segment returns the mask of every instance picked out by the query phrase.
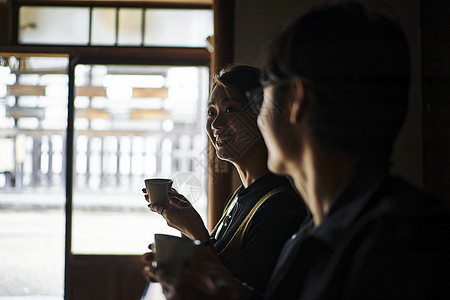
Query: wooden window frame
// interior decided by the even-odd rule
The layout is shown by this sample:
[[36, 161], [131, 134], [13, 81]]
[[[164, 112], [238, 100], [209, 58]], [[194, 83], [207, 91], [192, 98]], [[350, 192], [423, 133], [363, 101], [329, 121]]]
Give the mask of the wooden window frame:
[[[73, 62], [80, 63], [109, 63], [120, 58], [127, 64], [200, 65], [209, 66], [212, 74], [218, 69], [233, 62], [234, 54], [234, 0], [215, 0], [213, 4], [197, 3], [179, 3], [128, 1], [67, 1], [49, 0], [43, 1], [23, 0], [13, 1], [9, 0], [5, 5], [9, 15], [8, 37], [0, 41], [0, 52], [24, 54], [55, 55], [59, 54], [68, 55], [70, 59], [69, 74], [74, 66]], [[213, 9], [214, 19], [214, 35], [213, 44], [214, 50], [211, 54], [204, 48], [178, 47], [164, 47], [90, 46], [70, 46], [18, 44], [18, 14], [21, 6], [63, 6], [147, 8]], [[208, 197], [208, 222], [209, 228], [213, 227], [221, 216], [225, 201], [234, 187], [233, 181], [235, 176], [231, 164], [218, 160], [211, 145], [209, 143], [207, 189]], [[68, 163], [67, 167], [66, 190], [66, 234], [71, 227], [71, 214], [67, 214], [67, 212], [72, 210], [72, 179], [73, 165]], [[71, 247], [69, 239], [66, 244], [66, 268], [71, 266], [72, 262], [84, 264], [77, 258], [73, 258], [70, 252]], [[66, 154], [68, 162], [73, 160], [73, 128], [68, 128], [67, 149], [72, 149], [72, 153]], [[65, 299], [73, 299], [70, 274], [66, 270], [65, 289]], [[74, 77], [69, 76], [69, 98], [73, 102], [74, 92]], [[73, 123], [74, 113], [69, 111], [68, 124]], [[72, 259], [69, 264], [68, 259]]]

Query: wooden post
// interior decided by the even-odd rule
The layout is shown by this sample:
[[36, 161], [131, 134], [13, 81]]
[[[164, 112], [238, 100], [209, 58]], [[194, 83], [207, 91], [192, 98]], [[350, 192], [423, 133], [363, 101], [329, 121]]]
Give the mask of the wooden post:
[[450, 2], [446, 0], [421, 0], [421, 38], [422, 60], [422, 94], [423, 128], [424, 182], [424, 187], [426, 191], [443, 199], [450, 205], [450, 188], [448, 179], [450, 178], [450, 103], [448, 99], [450, 87], [450, 60], [448, 56], [450, 49], [450, 43], [448, 37], [450, 33], [450, 20], [447, 15], [450, 8]]
[[[217, 70], [228, 64], [233, 62], [234, 36], [234, 0], [215, 0], [213, 5], [214, 15], [214, 34], [213, 45], [214, 49], [212, 57], [211, 67], [212, 77]], [[232, 168], [231, 164], [218, 160], [213, 147], [209, 142], [208, 147], [208, 227], [212, 229], [218, 221], [222, 214], [225, 202], [227, 198], [232, 191]]]
[[0, 45], [11, 45], [12, 43], [12, 0], [0, 0]]

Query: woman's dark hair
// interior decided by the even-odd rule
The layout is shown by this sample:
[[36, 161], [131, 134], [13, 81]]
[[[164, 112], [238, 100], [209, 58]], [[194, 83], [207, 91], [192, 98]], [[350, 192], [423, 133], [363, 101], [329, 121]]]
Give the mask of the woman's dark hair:
[[219, 86], [223, 87], [228, 94], [231, 90], [240, 98], [235, 100], [240, 100], [242, 105], [248, 112], [254, 116], [257, 115], [262, 104], [263, 98], [263, 91], [260, 79], [261, 75], [260, 70], [252, 66], [240, 65], [231, 65], [222, 69], [214, 76], [211, 91], [216, 87]]
[[266, 50], [265, 62], [262, 72], [263, 85], [275, 85], [275, 99], [277, 94], [277, 89], [288, 89], [290, 81], [295, 78], [302, 79], [306, 87], [311, 109], [310, 122], [316, 137], [329, 146], [353, 153], [364, 153], [370, 151], [388, 158], [392, 150], [392, 145], [403, 123], [407, 109], [410, 73], [410, 65], [408, 47], [405, 37], [399, 25], [380, 15], [368, 15], [359, 2], [349, 2], [345, 4], [325, 6], [314, 10], [290, 23], [272, 42]]

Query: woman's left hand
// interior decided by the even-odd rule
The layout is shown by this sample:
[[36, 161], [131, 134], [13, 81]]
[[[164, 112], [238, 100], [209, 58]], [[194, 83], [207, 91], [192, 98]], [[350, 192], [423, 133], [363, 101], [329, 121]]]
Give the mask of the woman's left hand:
[[[209, 240], [209, 233], [204, 225], [203, 221], [198, 213], [184, 196], [178, 193], [175, 189], [171, 188], [168, 193], [169, 204], [167, 206], [156, 204], [150, 204], [149, 207], [156, 212], [165, 218], [167, 223], [169, 226], [179, 230], [184, 235], [193, 240], [199, 240], [202, 242]], [[148, 201], [148, 196], [146, 196], [146, 200]], [[145, 189], [141, 190], [146, 193]]]

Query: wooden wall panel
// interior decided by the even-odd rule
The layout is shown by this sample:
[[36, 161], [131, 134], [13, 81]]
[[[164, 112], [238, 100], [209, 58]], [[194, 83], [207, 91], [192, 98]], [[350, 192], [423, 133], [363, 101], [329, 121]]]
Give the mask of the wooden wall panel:
[[422, 0], [421, 5], [422, 63], [423, 117], [424, 139], [424, 186], [426, 191], [443, 199], [450, 205], [450, 54], [450, 20], [449, 16], [450, 6], [450, 0]]
[[125, 256], [111, 255], [73, 255], [71, 268], [73, 272], [69, 291], [70, 295], [66, 295], [66, 299], [79, 300], [120, 300], [139, 299], [145, 288], [146, 282], [142, 274], [143, 265], [140, 261], [140, 256], [124, 255]]

